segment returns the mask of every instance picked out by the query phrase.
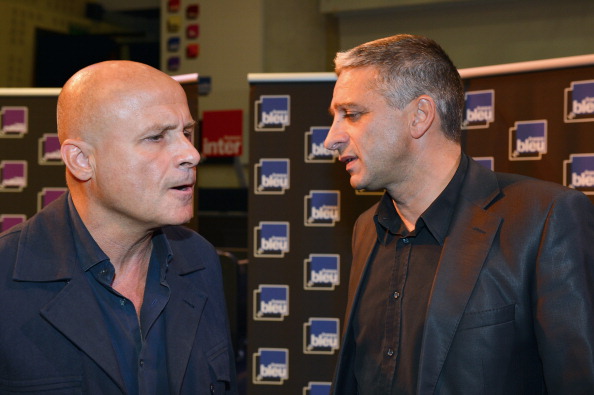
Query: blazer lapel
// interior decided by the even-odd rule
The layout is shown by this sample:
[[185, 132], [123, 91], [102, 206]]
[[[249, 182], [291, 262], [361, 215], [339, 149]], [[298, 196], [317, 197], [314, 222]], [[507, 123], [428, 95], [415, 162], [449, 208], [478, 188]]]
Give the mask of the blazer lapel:
[[369, 265], [375, 245], [377, 239], [377, 235], [373, 218], [373, 214], [377, 208], [375, 204], [356, 224], [353, 239], [357, 241], [357, 245], [353, 247], [353, 256], [349, 279], [349, 286], [346, 313], [347, 321], [344, 325], [348, 324], [353, 307], [354, 301], [358, 300], [362, 279]]
[[170, 384], [173, 395], [180, 392], [185, 372], [192, 350], [203, 310], [208, 297], [198, 289], [190, 279], [192, 275], [188, 278], [181, 276], [177, 273], [173, 273], [166, 278], [171, 290], [171, 294], [166, 311], [166, 324], [167, 360]]
[[91, 289], [76, 259], [74, 243], [70, 232], [71, 228], [68, 211], [68, 194], [64, 194], [34, 217], [22, 229], [13, 276], [13, 280], [49, 284], [66, 281], [66, 286], [61, 290], [40, 310], [40, 314], [55, 328], [100, 366], [125, 393], [124, 386], [108, 331], [101, 318], [102, 313]]
[[[490, 172], [486, 173], [477, 168], [477, 164], [471, 161], [467, 177], [459, 198], [459, 202], [452, 221], [442, 252], [429, 302], [423, 338], [419, 370], [418, 393], [429, 394], [433, 393], [458, 326], [502, 220], [484, 209], [499, 192], [494, 174]], [[471, 185], [477, 186], [474, 180], [480, 180], [482, 187], [469, 193]]]
[[59, 294], [41, 310], [41, 315], [52, 325], [100, 366], [113, 380], [120, 388], [125, 393], [125, 388], [110, 338], [109, 332], [103, 323], [101, 310], [88, 283], [83, 276], [78, 276], [69, 282]]
[[357, 240], [357, 245], [353, 247], [353, 255], [352, 264], [350, 272], [347, 304], [345, 317], [346, 317], [343, 327], [343, 339], [335, 372], [334, 385], [332, 389], [332, 394], [356, 394], [356, 385], [352, 371], [353, 360], [352, 355], [354, 346], [354, 342], [352, 338], [352, 328], [351, 323], [354, 306], [360, 298], [361, 286], [360, 285], [371, 260], [377, 237], [373, 216], [377, 208], [377, 203], [360, 217], [355, 226], [353, 240]]

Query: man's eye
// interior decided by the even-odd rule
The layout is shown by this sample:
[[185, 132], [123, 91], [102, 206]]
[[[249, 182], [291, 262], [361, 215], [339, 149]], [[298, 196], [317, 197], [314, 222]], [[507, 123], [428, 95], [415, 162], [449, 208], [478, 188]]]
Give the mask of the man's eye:
[[184, 133], [185, 136], [189, 139], [191, 139], [193, 130], [189, 130], [185, 129], [183, 133]]
[[163, 139], [163, 135], [161, 134], [157, 134], [159, 135], [155, 135], [147, 137], [147, 140], [152, 141], [159, 141]]
[[344, 114], [344, 118], [354, 120], [358, 119], [360, 117], [361, 113], [357, 112], [347, 112]]

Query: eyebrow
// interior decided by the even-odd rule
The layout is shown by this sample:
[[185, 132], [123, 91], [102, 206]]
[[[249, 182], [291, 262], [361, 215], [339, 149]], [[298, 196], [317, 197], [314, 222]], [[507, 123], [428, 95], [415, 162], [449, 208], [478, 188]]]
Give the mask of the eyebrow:
[[346, 110], [354, 108], [359, 107], [358, 105], [352, 102], [348, 102], [344, 103], [340, 103], [333, 106], [331, 105], [329, 106], [328, 111], [330, 115], [334, 115], [335, 111], [335, 109], [338, 110]]
[[[178, 126], [178, 124], [165, 124], [155, 123], [151, 125], [145, 130], [152, 131], [156, 130], [163, 131], [167, 131], [176, 129]], [[184, 125], [183, 127], [184, 131], [186, 129], [194, 128], [197, 123], [196, 121], [192, 120]]]
[[193, 120], [189, 122], [184, 125], [184, 129], [194, 128], [196, 126], [197, 122]]

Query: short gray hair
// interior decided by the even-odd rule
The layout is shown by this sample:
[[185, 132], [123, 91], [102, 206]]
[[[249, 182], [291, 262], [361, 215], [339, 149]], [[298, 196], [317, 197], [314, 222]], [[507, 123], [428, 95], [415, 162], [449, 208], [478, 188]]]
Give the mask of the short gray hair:
[[426, 37], [414, 35], [401, 34], [365, 43], [349, 50], [337, 54], [335, 60], [335, 70], [338, 75], [345, 69], [370, 66], [378, 69], [375, 87], [394, 107], [401, 109], [414, 99], [423, 94], [431, 96], [435, 102], [445, 136], [452, 141], [461, 142], [461, 125], [464, 108], [464, 91], [461, 78], [455, 66], [443, 49], [434, 41]]

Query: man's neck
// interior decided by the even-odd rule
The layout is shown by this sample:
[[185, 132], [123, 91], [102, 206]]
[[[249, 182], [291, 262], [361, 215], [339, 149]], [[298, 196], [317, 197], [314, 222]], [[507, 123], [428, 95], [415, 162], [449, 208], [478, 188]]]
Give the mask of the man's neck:
[[143, 248], [143, 250], [128, 256], [116, 263], [112, 262], [115, 269], [115, 275], [112, 287], [117, 291], [128, 299], [134, 304], [138, 317], [140, 317], [140, 312], [142, 305], [147, 276], [152, 252], [152, 244], [147, 248]]
[[396, 210], [409, 231], [414, 230], [416, 222], [421, 215], [443, 191], [452, 179], [459, 165], [462, 153], [459, 146], [457, 145], [445, 148], [433, 156], [429, 155], [425, 159], [418, 161], [421, 163], [417, 167], [414, 176], [409, 179], [406, 185], [401, 185], [392, 190], [388, 189], [388, 192], [392, 198]]
[[114, 281], [112, 285], [114, 289], [133, 302], [139, 315], [144, 294], [144, 290], [152, 251], [152, 238], [154, 231], [145, 229], [135, 229], [131, 226], [123, 225], [114, 220], [106, 220], [105, 215], [93, 215], [97, 210], [90, 210], [87, 202], [83, 199], [77, 199], [77, 195], [73, 195], [73, 202], [84, 224], [94, 240], [104, 253], [108, 256], [115, 271]]

